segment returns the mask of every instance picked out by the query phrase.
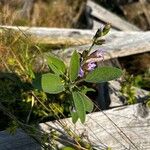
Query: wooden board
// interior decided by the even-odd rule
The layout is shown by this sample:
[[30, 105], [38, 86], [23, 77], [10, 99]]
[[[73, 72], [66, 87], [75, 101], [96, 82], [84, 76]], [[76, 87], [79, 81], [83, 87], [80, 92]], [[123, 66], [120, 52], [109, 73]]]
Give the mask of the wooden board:
[[93, 37], [96, 30], [86, 30], [74, 29], [58, 28], [54, 28], [38, 27], [34, 27], [12, 26], [0, 26], [0, 32], [7, 29], [12, 29], [16, 31], [19, 31], [30, 37], [30, 34], [34, 42], [38, 43], [51, 44], [59, 44], [68, 45], [66, 44], [73, 45], [80, 45], [87, 44], [91, 42], [91, 38]]
[[[150, 52], [150, 32], [120, 32], [115, 31], [117, 32], [112, 32], [105, 37], [106, 41], [106, 43], [101, 46], [94, 46], [92, 50], [93, 51], [100, 49], [103, 49], [105, 52], [105, 60], [109, 59], [114, 58], [122, 57], [132, 55], [146, 52]], [[53, 51], [57, 54], [61, 55], [64, 60], [68, 61], [71, 56], [72, 52], [76, 49], [81, 52], [85, 49], [87, 49], [90, 47], [89, 43], [88, 45], [78, 46], [77, 46], [70, 48], [64, 50], [63, 53], [59, 54], [63, 51], [57, 50], [59, 51]]]
[[92, 8], [92, 16], [97, 18], [102, 21], [106, 23], [108, 22], [112, 24], [111, 25], [117, 29], [125, 31], [137, 31], [141, 30], [137, 27], [122, 19], [115, 14], [111, 12], [99, 5], [90, 0], [88, 0], [87, 5]]
[[[101, 112], [98, 112], [87, 115], [87, 117], [86, 121], [84, 125], [79, 122], [78, 121], [76, 125], [71, 124], [71, 119], [64, 119], [60, 121], [64, 123], [65, 123], [68, 127], [78, 134], [84, 133], [84, 134], [88, 136], [89, 140], [94, 144], [104, 148], [107, 146], [112, 148], [112, 150], [122, 150], [126, 149], [135, 150], [149, 150], [150, 148], [150, 114], [149, 116], [150, 111], [149, 110], [144, 108], [141, 104], [135, 104], [137, 105], [133, 105], [121, 107]], [[3, 132], [0, 132], [0, 150], [35, 150], [41, 150], [40, 146], [39, 145], [35, 143], [35, 141], [30, 138], [24, 133], [20, 131], [18, 131], [16, 135], [12, 136], [13, 135], [8, 135], [5, 131], [1, 131]], [[45, 131], [49, 130], [49, 125], [53, 126], [56, 128], [62, 129], [57, 121], [54, 122], [43, 123], [39, 125]], [[143, 110], [146, 110], [145, 116]]]
[[[110, 147], [114, 150], [121, 150], [128, 149], [149, 150], [150, 148], [150, 137], [149, 139], [150, 131], [150, 115], [145, 116], [145, 118], [143, 117], [143, 113], [141, 105], [134, 105], [130, 106], [126, 106], [109, 110], [103, 112], [99, 112], [88, 115], [86, 123], [83, 126], [82, 124], [78, 122], [75, 126], [71, 123], [71, 119], [63, 120], [66, 124], [68, 126], [74, 131], [78, 134], [85, 133], [83, 134], [87, 135], [91, 142], [92, 142], [98, 145], [101, 145], [106, 148], [106, 146]], [[56, 121], [54, 125], [55, 127], [59, 127], [59, 126]], [[45, 129], [46, 129], [46, 125], [42, 124], [40, 125]]]
[[[88, 48], [90, 45], [86, 43], [91, 43], [93, 35], [95, 34], [96, 30], [88, 30], [68, 29], [47, 28], [41, 28], [31, 27], [33, 28], [25, 27], [21, 27], [5, 26], [1, 27], [3, 28], [7, 28], [16, 30], [20, 30], [26, 34], [30, 34], [35, 36], [36, 37], [38, 42], [42, 43], [45, 40], [47, 43], [56, 44], [71, 42], [74, 45], [83, 45], [81, 46], [77, 46], [63, 50], [63, 54], [60, 54], [61, 50], [57, 50], [53, 52], [60, 55], [61, 55], [67, 62], [69, 57], [70, 59], [71, 54], [74, 49], [76, 49], [82, 52], [83, 50]], [[106, 43], [104, 45], [100, 46], [95, 46], [92, 50], [92, 51], [96, 50], [100, 48], [104, 49], [106, 51], [105, 55], [105, 59], [115, 58], [120, 57], [127, 56], [140, 53], [149, 52], [150, 52], [150, 31], [146, 32], [139, 32], [131, 31], [127, 32], [117, 31], [111, 31], [108, 35], [103, 38], [106, 39]]]

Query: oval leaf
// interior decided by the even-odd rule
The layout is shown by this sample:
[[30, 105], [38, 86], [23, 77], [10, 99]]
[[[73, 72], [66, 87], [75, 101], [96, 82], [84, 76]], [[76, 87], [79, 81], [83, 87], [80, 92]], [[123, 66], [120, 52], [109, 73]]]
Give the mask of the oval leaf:
[[58, 75], [63, 74], [59, 69], [58, 71], [58, 69], [53, 63], [49, 63], [48, 65], [51, 70], [56, 74]]
[[73, 54], [72, 55], [70, 63], [69, 72], [69, 76], [71, 81], [73, 81], [78, 77], [80, 65], [80, 57], [76, 50], [75, 50]]
[[56, 75], [51, 73], [46, 73], [48, 74], [43, 74], [41, 78], [41, 86], [43, 91], [47, 93], [54, 94], [59, 93], [63, 91], [64, 91], [64, 85], [61, 78], [60, 77]]
[[109, 66], [105, 67], [101, 67], [97, 68], [93, 71], [87, 74], [86, 78], [85, 79], [86, 82], [97, 83], [105, 82], [116, 79], [117, 78], [121, 76], [122, 75], [122, 71], [119, 69], [114, 67], [110, 67]]
[[78, 115], [77, 112], [71, 112], [72, 120], [73, 123], [75, 124], [76, 123], [78, 119]]
[[82, 93], [85, 94], [88, 92], [95, 92], [95, 89], [86, 87], [87, 86], [83, 86], [81, 90]]
[[83, 99], [84, 99], [83, 103], [84, 101], [85, 110], [88, 112], [92, 112], [93, 108], [94, 108], [94, 104], [93, 103], [85, 94], [81, 93], [80, 93]]
[[65, 73], [66, 69], [66, 67], [63, 61], [57, 57], [53, 55], [47, 55], [46, 57], [48, 65], [52, 70], [53, 72], [57, 74], [61, 74]]
[[86, 112], [84, 102], [84, 100], [82, 96], [79, 92], [72, 92], [72, 96], [73, 96], [74, 103], [76, 110], [77, 113], [79, 118], [80, 118], [81, 122], [84, 123], [85, 121]]

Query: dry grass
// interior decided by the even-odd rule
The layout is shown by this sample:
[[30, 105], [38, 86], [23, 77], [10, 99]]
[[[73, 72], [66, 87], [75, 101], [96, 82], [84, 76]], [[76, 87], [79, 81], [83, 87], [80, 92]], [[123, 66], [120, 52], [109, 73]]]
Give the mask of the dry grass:
[[62, 28], [63, 27], [67, 28], [72, 27], [74, 27], [77, 23], [79, 19], [79, 18], [85, 7], [86, 0], [53, 0], [49, 1], [43, 0], [38, 0], [34, 2], [32, 6], [30, 6], [31, 8], [28, 7], [25, 11], [23, 8], [23, 4], [22, 1], [18, 0], [14, 0], [10, 2], [9, 1], [5, 4], [0, 4], [0, 22], [1, 24], [14, 25], [19, 25], [38, 26], [58, 27]]
[[13, 25], [13, 24], [18, 17], [18, 10], [19, 10], [21, 9], [23, 5], [22, 0], [14, 0], [8, 1], [10, 0], [6, 0], [2, 3], [1, 1], [0, 6], [0, 23], [6, 25]]

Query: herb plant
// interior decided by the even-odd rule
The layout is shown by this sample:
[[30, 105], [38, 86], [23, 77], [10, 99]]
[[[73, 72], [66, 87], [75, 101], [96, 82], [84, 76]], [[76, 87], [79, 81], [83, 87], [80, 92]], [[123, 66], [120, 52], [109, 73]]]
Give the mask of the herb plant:
[[77, 123], [76, 122], [79, 118], [83, 124], [84, 123], [86, 118], [86, 112], [92, 112], [94, 106], [92, 101], [88, 98], [83, 90], [81, 82], [97, 83], [106, 82], [115, 79], [121, 76], [122, 72], [120, 69], [114, 67], [110, 67], [106, 66], [100, 67], [97, 66], [97, 62], [102, 61], [103, 61], [104, 57], [104, 51], [103, 51], [99, 49], [93, 52], [91, 52], [94, 45], [102, 45], [104, 42], [104, 40], [100, 38], [104, 36], [109, 32], [110, 28], [110, 24], [106, 24], [103, 28], [98, 29], [96, 33], [93, 38], [93, 41], [89, 49], [84, 50], [81, 54], [76, 50], [74, 50], [73, 54], [72, 54], [70, 62], [69, 67], [67, 67], [63, 60], [52, 54], [48, 55], [45, 56], [50, 72], [48, 73], [43, 74], [39, 77], [34, 79], [33, 83], [34, 87], [47, 93], [52, 94], [57, 94], [63, 92], [70, 95], [70, 100], [72, 105], [70, 107], [72, 118], [73, 123]]

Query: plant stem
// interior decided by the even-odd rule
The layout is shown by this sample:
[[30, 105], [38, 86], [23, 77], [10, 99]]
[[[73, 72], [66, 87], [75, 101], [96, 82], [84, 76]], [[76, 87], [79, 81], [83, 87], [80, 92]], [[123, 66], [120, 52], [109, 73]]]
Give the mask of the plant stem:
[[84, 57], [82, 63], [83, 64], [86, 62], [87, 58], [87, 57], [91, 51], [94, 45], [95, 45], [95, 41], [98, 39], [96, 38], [95, 37], [91, 45], [87, 51], [87, 53]]
[[75, 85], [76, 85], [84, 81], [83, 77], [82, 79], [77, 80], [75, 83]]

